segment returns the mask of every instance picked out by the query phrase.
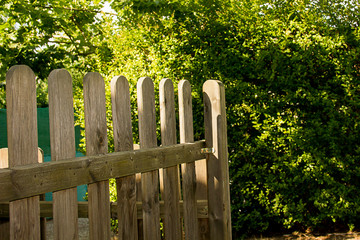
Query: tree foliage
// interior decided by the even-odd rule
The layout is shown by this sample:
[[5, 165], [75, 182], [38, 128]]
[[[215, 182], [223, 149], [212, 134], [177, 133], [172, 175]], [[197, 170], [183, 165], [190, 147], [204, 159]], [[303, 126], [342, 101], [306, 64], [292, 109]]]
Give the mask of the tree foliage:
[[[360, 15], [356, 1], [323, 0], [256, 0], [252, 1], [240, 0], [126, 0], [110, 2], [115, 15], [100, 13], [103, 1], [27, 1], [2, 1], [1, 10], [4, 14], [1, 24], [2, 31], [0, 47], [1, 55], [0, 76], [4, 76], [5, 69], [16, 62], [31, 65], [41, 79], [45, 79], [49, 71], [56, 67], [67, 67], [77, 81], [74, 92], [77, 96], [81, 96], [81, 76], [86, 71], [99, 71], [109, 83], [112, 76], [123, 74], [129, 79], [133, 105], [136, 104], [135, 86], [138, 78], [147, 75], [157, 82], [166, 76], [174, 80], [187, 79], [191, 82], [194, 92], [194, 122], [198, 140], [203, 137], [201, 86], [208, 79], [219, 79], [226, 85], [232, 213], [232, 220], [235, 237], [273, 230], [295, 229], [299, 230], [328, 228], [342, 226], [348, 229], [358, 228], [360, 221], [360, 177], [359, 173], [360, 147], [359, 143], [360, 91]], [[81, 100], [75, 100], [78, 119], [82, 122]], [[134, 140], [137, 141], [136, 120], [134, 126]], [[22, 15], [25, 10], [31, 14]], [[137, 113], [133, 110], [134, 121]]]
[[[86, 71], [90, 71], [94, 69], [91, 63], [86, 60], [92, 55], [98, 54], [103, 62], [108, 62], [111, 58], [111, 52], [103, 41], [104, 37], [106, 36], [102, 30], [102, 20], [99, 15], [102, 3], [98, 1], [88, 1], [84, 0], [78, 1], [59, 0], [55, 1], [41, 0], [17, 0], [13, 1], [1, 0], [0, 5], [1, 18], [0, 23], [0, 77], [4, 82], [6, 70], [13, 65], [18, 64], [24, 64], [28, 65], [37, 73], [40, 80], [45, 80], [51, 70], [58, 68], [70, 67], [79, 70]], [[46, 105], [46, 99], [39, 101], [39, 105]]]

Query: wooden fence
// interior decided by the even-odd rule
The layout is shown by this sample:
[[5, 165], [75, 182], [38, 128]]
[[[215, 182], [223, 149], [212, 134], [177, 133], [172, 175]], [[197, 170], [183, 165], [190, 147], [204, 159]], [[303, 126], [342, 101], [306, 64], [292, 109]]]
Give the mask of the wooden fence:
[[[157, 146], [154, 86], [152, 80], [147, 77], [139, 79], [137, 86], [140, 150], [134, 150], [133, 145], [129, 85], [125, 77], [119, 76], [113, 78], [111, 84], [112, 118], [113, 122], [115, 153], [108, 153], [108, 147], [105, 90], [104, 80], [99, 73], [87, 73], [83, 80], [86, 146], [87, 156], [75, 158], [74, 116], [72, 79], [69, 73], [62, 69], [52, 71], [48, 77], [50, 132], [52, 161], [48, 163], [38, 163], [38, 155], [35, 75], [29, 67], [21, 65], [11, 67], [6, 76], [8, 142], [8, 167], [0, 170], [0, 217], [8, 217], [9, 224], [2, 218], [0, 225], [0, 235], [5, 236], [9, 234], [11, 239], [42, 239], [40, 217], [53, 217], [54, 227], [54, 239], [78, 239], [78, 217], [89, 217], [89, 239], [111, 239], [110, 217], [117, 217], [119, 222], [118, 239], [147, 239], [156, 240], [162, 238], [160, 230], [160, 218], [163, 223], [163, 232], [166, 239], [231, 239], [231, 226], [226, 125], [224, 85], [220, 82], [213, 80], [206, 81], [203, 87], [205, 130], [205, 140], [194, 142], [191, 91], [190, 83], [184, 79], [178, 85], [180, 144], [177, 144], [176, 121], [173, 84], [170, 79], [162, 79], [159, 88], [160, 95], [161, 147]], [[88, 183], [88, 203], [77, 203], [76, 186]], [[117, 203], [109, 203], [109, 178], [115, 178], [117, 185]], [[40, 201], [38, 196], [47, 192], [53, 192], [53, 202]]]

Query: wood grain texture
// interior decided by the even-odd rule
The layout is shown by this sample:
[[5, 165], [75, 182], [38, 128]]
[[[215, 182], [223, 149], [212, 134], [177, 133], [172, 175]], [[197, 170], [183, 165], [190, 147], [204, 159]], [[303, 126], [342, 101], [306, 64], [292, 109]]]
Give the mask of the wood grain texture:
[[[182, 227], [180, 215], [180, 208], [179, 204], [180, 196], [179, 167], [177, 165], [169, 168], [165, 168], [163, 171], [163, 182], [164, 190], [162, 198], [165, 204], [164, 231], [166, 239], [181, 240], [182, 238]], [[160, 83], [159, 90], [160, 96], [159, 100], [160, 104], [161, 137], [162, 146], [177, 145], [176, 124], [174, 92], [173, 82], [169, 79], [162, 79]]]
[[224, 86], [220, 81], [212, 80], [207, 80], [203, 86], [204, 108], [205, 132], [205, 136], [207, 148], [214, 148], [216, 152], [207, 155], [208, 185], [209, 222], [210, 230], [210, 239], [214, 240], [221, 239], [231, 239], [231, 221], [230, 198], [227, 149], [227, 137], [225, 101], [225, 90]]
[[[140, 78], [137, 84], [138, 109], [139, 125], [139, 133], [140, 149], [153, 148], [157, 146], [156, 127], [155, 104], [154, 87], [152, 80], [147, 77]], [[157, 170], [141, 174], [143, 213], [143, 236], [145, 240], [160, 240], [160, 223], [159, 194], [159, 177], [158, 170]]]
[[122, 177], [132, 175], [136, 173], [146, 172], [190, 162], [204, 158], [205, 154], [201, 153], [201, 148], [205, 147], [205, 141], [198, 141], [198, 142], [186, 144], [181, 144], [170, 146], [122, 152], [111, 153], [104, 155], [79, 157], [72, 159], [23, 166], [19, 166], [8, 169], [0, 169], [0, 202], [6, 202], [49, 192], [57, 191], [85, 184], [88, 184], [112, 178]]
[[[6, 240], [10, 239], [10, 231], [9, 210], [9, 206], [7, 203], [7, 209], [0, 209], [0, 240]], [[1, 148], [0, 151], [0, 169], [3, 168], [8, 168], [8, 148]], [[44, 240], [46, 239], [46, 218], [42, 217], [40, 219], [41, 239]], [[43, 163], [44, 158], [42, 149], [38, 148], [38, 163]], [[40, 200], [45, 197], [44, 195], [40, 195]]]
[[[36, 163], [38, 160], [38, 144], [37, 121], [36, 96], [36, 89], [35, 76], [32, 70], [28, 67], [24, 65], [17, 65], [10, 68], [6, 76], [7, 127], [8, 139], [8, 150], [9, 166], [11, 167]], [[39, 196], [29, 198], [15, 201], [10, 203], [10, 239], [40, 239], [40, 219]]]
[[[195, 192], [195, 200], [208, 200], [208, 193], [207, 188], [208, 190], [207, 179], [207, 164], [206, 159], [194, 162], [195, 166], [196, 185]], [[206, 240], [210, 239], [209, 219], [198, 219], [198, 226], [199, 240]], [[193, 124], [188, 117], [184, 123], [184, 127], [189, 128], [184, 134], [183, 138], [193, 139]], [[184, 83], [184, 85], [189, 85], [187, 88], [191, 88], [190, 87], [190, 84]], [[190, 176], [189, 181], [191, 182], [193, 181]], [[194, 174], [191, 173], [192, 169], [189, 174]], [[189, 104], [188, 102], [184, 104]], [[191, 169], [190, 165], [189, 169]], [[180, 135], [181, 138], [181, 132]], [[190, 94], [192, 93], [187, 93]]]
[[[182, 176], [183, 202], [184, 202], [183, 208], [185, 237], [186, 240], [199, 240], [199, 234], [197, 214], [196, 197], [196, 178], [195, 165], [196, 163], [192, 162], [192, 163], [181, 164]], [[191, 86], [188, 80], [181, 80], [178, 85], [179, 114], [180, 136], [180, 143], [190, 143], [194, 142], [193, 125], [192, 100], [191, 91]]]
[[[84, 78], [84, 100], [85, 122], [86, 153], [88, 156], [93, 155], [106, 154], [108, 150], [107, 128], [106, 117], [105, 88], [104, 80], [99, 73], [87, 73]], [[109, 185], [109, 180], [98, 182], [88, 185], [89, 217], [90, 239], [110, 239], [110, 208]]]
[[[112, 79], [111, 84], [112, 113], [113, 119], [114, 144], [115, 152], [133, 150], [132, 126], [131, 119], [131, 107], [128, 80], [123, 76], [117, 76]], [[116, 179], [117, 195], [118, 236], [118, 238], [122, 240], [138, 240], [137, 218], [136, 197], [136, 186], [135, 175], [125, 177]]]
[[[74, 118], [73, 99], [72, 79], [69, 73], [63, 69], [58, 69], [51, 72], [48, 78], [49, 114], [50, 133], [51, 155], [51, 160], [56, 161], [64, 159], [75, 158], [76, 154], [75, 143]], [[53, 193], [54, 209], [54, 239], [78, 239], [77, 192], [77, 188], [73, 188]]]

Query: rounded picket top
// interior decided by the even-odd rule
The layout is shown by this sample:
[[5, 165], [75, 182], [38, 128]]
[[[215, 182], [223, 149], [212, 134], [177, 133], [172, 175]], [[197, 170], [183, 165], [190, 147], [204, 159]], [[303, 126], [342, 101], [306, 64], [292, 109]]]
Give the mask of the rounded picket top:
[[177, 139], [176, 138], [176, 123], [174, 95], [174, 87], [171, 79], [165, 78], [160, 81], [159, 90], [160, 113], [161, 131], [161, 139], [162, 145], [169, 145], [176, 144]]
[[126, 77], [122, 75], [120, 75], [112, 78], [111, 83], [111, 95], [116, 94], [118, 89], [128, 89], [129, 91], [129, 85], [128, 81]]
[[181, 143], [188, 142], [192, 142], [194, 141], [193, 132], [193, 122], [192, 101], [192, 95], [191, 91], [192, 91], [190, 82], [187, 80], [181, 80], [178, 85], [178, 92], [179, 98], [178, 96], [179, 106], [179, 121], [180, 129], [183, 129], [183, 131], [180, 131], [180, 141]]
[[124, 151], [133, 149], [132, 133], [131, 110], [131, 106], [128, 80], [123, 76], [119, 75], [112, 78], [111, 83], [111, 97], [112, 107], [113, 121], [114, 139], [114, 143], [115, 151]]
[[55, 89], [63, 85], [65, 85], [65, 88], [68, 89], [70, 85], [72, 90], [72, 78], [70, 74], [67, 70], [63, 69], [56, 69], [51, 71], [48, 77], [48, 83], [49, 85], [53, 85], [54, 89]]
[[104, 80], [100, 74], [96, 72], [90, 72], [85, 75], [83, 81], [84, 108], [85, 116], [85, 127], [86, 145], [86, 149], [87, 155], [93, 155], [107, 153], [108, 148], [107, 141], [108, 141], [107, 136], [106, 109], [105, 85]]
[[57, 160], [75, 157], [76, 150], [75, 145], [74, 119], [73, 98], [72, 77], [66, 69], [57, 69], [50, 72], [48, 79], [49, 114], [50, 133], [50, 139], [52, 155], [52, 160]]
[[69, 72], [65, 69], [56, 69], [51, 71], [48, 78], [54, 79], [58, 79], [58, 81], [65, 79], [64, 80], [64, 81], [72, 78], [71, 77], [71, 76]]
[[38, 144], [37, 121], [36, 83], [35, 80], [35, 75], [31, 68], [25, 65], [15, 65], [10, 68], [6, 76], [6, 91], [8, 134], [9, 162], [10, 167], [27, 164], [36, 163], [38, 158], [37, 153]]
[[35, 80], [35, 75], [31, 68], [29, 66], [25, 65], [13, 65], [8, 71], [6, 75], [6, 80], [8, 84], [8, 81], [15, 81], [18, 79], [20, 79], [20, 76], [27, 77], [28, 77]]
[[151, 78], [147, 77], [143, 77], [138, 80], [137, 86], [138, 109], [139, 127], [139, 132], [140, 144], [141, 148], [155, 147], [157, 145], [156, 128], [156, 122], [155, 101], [154, 88], [154, 84]]
[[103, 88], [105, 92], [105, 85], [104, 80], [100, 73], [94, 72], [88, 72], [84, 77], [83, 79], [84, 89], [86, 84], [87, 85], [91, 83], [91, 88], [94, 88], [94, 91], [97, 88], [101, 88], [101, 91]]
[[36, 112], [36, 83], [35, 81], [36, 77], [34, 73], [30, 67], [26, 65], [13, 65], [8, 71], [6, 75], [6, 92], [7, 108], [11, 108], [17, 106], [17, 108], [25, 107], [25, 105], [20, 104], [20, 100], [26, 102], [27, 108], [30, 107], [34, 110], [34, 104]]
[[189, 91], [191, 95], [191, 85], [189, 81], [184, 79], [184, 80], [179, 81], [178, 85], [179, 93], [179, 94], [182, 93], [182, 95], [186, 95], [187, 97], [189, 94], [188, 95]]
[[220, 98], [222, 91], [224, 91], [224, 85], [221, 81], [217, 80], [207, 80], [203, 85], [203, 92], [207, 94], [206, 95], [210, 97], [211, 96], [212, 101], [214, 97], [219, 98]]
[[167, 78], [163, 78], [160, 82], [159, 87], [159, 89], [164, 89], [166, 91], [171, 91], [173, 92], [174, 90], [173, 83], [171, 79]]
[[151, 78], [149, 77], [142, 77], [138, 80], [137, 84], [137, 88], [138, 92], [153, 92], [154, 90], [154, 84]]

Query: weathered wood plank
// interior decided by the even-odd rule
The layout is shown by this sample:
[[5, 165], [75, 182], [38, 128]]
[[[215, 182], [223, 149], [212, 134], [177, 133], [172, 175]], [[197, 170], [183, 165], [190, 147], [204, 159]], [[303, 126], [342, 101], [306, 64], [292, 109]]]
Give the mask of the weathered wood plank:
[[[199, 239], [199, 232], [198, 227], [196, 199], [196, 181], [195, 164], [193, 161], [192, 163], [181, 164], [182, 176], [182, 180], [184, 208], [184, 220], [185, 240], [195, 240]], [[191, 86], [189, 82], [185, 80], [181, 80], [178, 85], [179, 114], [180, 136], [180, 143], [190, 143], [194, 142], [193, 127], [192, 99], [191, 92]]]
[[199, 141], [194, 143], [182, 144], [171, 146], [123, 152], [119, 152], [96, 156], [87, 156], [53, 162], [14, 167], [10, 169], [0, 169], [0, 202], [11, 201], [49, 192], [57, 191], [85, 184], [88, 184], [112, 178], [124, 177], [138, 173], [151, 171], [193, 161], [204, 158], [205, 154], [201, 153], [201, 149], [205, 146], [205, 141]]
[[[7, 127], [8, 131], [8, 152], [9, 166], [11, 167], [35, 163], [38, 161], [38, 144], [37, 121], [36, 96], [36, 89], [35, 76], [32, 70], [28, 67], [24, 65], [18, 65], [10, 68], [6, 76]], [[10, 203], [10, 239], [40, 239], [40, 219], [39, 196], [29, 198], [15, 201]]]
[[[106, 114], [105, 91], [105, 85], [103, 79], [99, 73], [87, 73], [84, 78], [84, 102], [85, 124], [86, 154], [90, 155], [107, 154], [108, 148]], [[110, 239], [111, 236], [110, 231], [110, 208], [109, 185], [109, 180], [98, 182], [88, 185], [89, 217], [90, 239]]]
[[221, 239], [232, 239], [231, 226], [230, 193], [229, 184], [228, 166], [227, 147], [227, 135], [225, 101], [225, 90], [224, 86], [220, 81], [208, 80], [203, 86], [204, 109], [205, 131], [205, 136], [207, 148], [214, 148], [215, 152], [207, 155], [208, 187], [209, 220], [210, 232], [210, 239], [214, 240]]
[[[9, 211], [9, 205], [7, 204], [6, 214], [4, 214], [4, 209], [0, 209], [0, 240], [5, 240], [10, 239], [10, 232]], [[0, 169], [3, 168], [8, 168], [8, 148], [1, 148], [0, 151]], [[41, 234], [41, 239], [44, 240], [46, 239], [46, 219], [42, 217], [40, 220]], [[43, 155], [44, 155], [42, 149], [38, 148], [38, 163], [43, 163], [44, 158]], [[39, 200], [43, 200], [45, 196], [41, 195]]]
[[[42, 217], [51, 218], [53, 215], [53, 203], [48, 201], [40, 201], [40, 216]], [[197, 218], [208, 218], [208, 206], [207, 201], [203, 200], [199, 200], [196, 204], [197, 208]], [[88, 218], [88, 202], [78, 202], [78, 216], [81, 218]], [[0, 203], [0, 217], [9, 217], [9, 203]], [[143, 218], [142, 209], [142, 202], [136, 202], [137, 210], [136, 214], [138, 220]], [[111, 203], [111, 214], [114, 219], [118, 218], [118, 213], [117, 209], [118, 207], [117, 203]], [[160, 217], [165, 217], [164, 203], [163, 201], [159, 201], [160, 209]], [[183, 203], [181, 200], [179, 203], [181, 209], [183, 209]], [[183, 210], [180, 211], [180, 216], [183, 217]]]
[[[196, 180], [196, 200], [208, 200], [208, 193], [207, 172], [207, 160], [205, 159], [203, 160], [197, 161], [195, 162]], [[198, 220], [199, 240], [206, 240], [210, 239], [209, 219], [200, 219]]]
[[[157, 146], [156, 127], [155, 104], [154, 87], [152, 80], [149, 77], [144, 77], [139, 79], [137, 86], [138, 108], [139, 128], [140, 149], [153, 148]], [[159, 177], [158, 170], [157, 170], [141, 174], [143, 213], [143, 232], [145, 240], [160, 240], [160, 228], [159, 189]]]
[[[169, 168], [165, 168], [163, 171], [163, 182], [164, 190], [162, 199], [165, 204], [164, 229], [165, 237], [167, 239], [182, 240], [182, 228], [181, 224], [179, 200], [180, 200], [180, 193], [179, 170], [178, 166], [174, 166]], [[169, 79], [162, 79], [160, 83], [159, 90], [160, 95], [159, 99], [160, 105], [161, 137], [161, 141], [163, 146], [173, 145], [177, 143], [176, 128], [175, 103], [174, 100], [174, 89], [172, 81]]]
[[[76, 154], [75, 143], [74, 118], [73, 101], [72, 79], [69, 73], [63, 69], [58, 69], [51, 72], [48, 78], [49, 113], [50, 134], [51, 154], [52, 162], [64, 159], [75, 158]], [[77, 188], [72, 188], [53, 193], [54, 206], [54, 239], [78, 239], [77, 192]]]
[[[131, 119], [131, 107], [128, 80], [123, 76], [117, 76], [112, 79], [111, 84], [112, 111], [113, 119], [114, 145], [115, 151], [124, 151], [133, 150], [132, 126]], [[118, 221], [118, 238], [122, 240], [138, 240], [136, 197], [136, 188], [135, 175], [131, 175], [123, 178], [116, 178], [117, 196], [117, 215], [119, 216]]]

